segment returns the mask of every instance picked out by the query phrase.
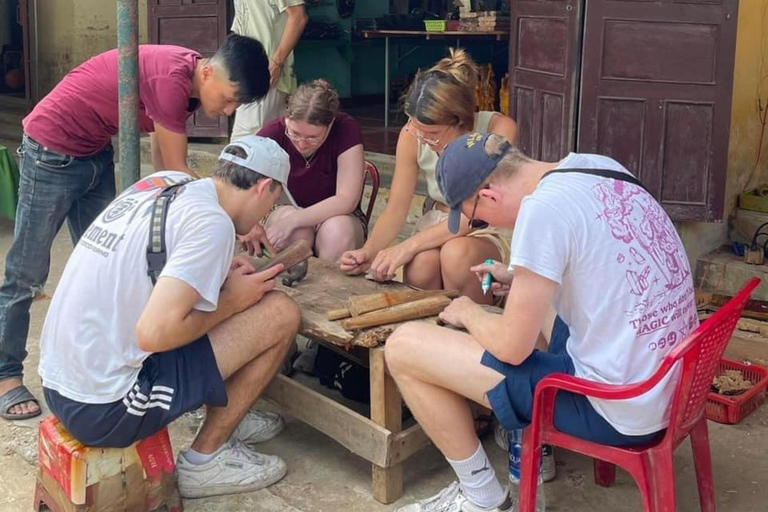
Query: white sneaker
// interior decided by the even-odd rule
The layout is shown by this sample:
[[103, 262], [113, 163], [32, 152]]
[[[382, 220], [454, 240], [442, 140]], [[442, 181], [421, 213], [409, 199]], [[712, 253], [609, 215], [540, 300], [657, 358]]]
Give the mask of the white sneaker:
[[489, 509], [481, 508], [470, 502], [461, 490], [458, 482], [454, 482], [434, 496], [418, 503], [410, 504], [400, 508], [395, 512], [512, 512], [513, 505], [508, 492], [500, 505]]
[[[285, 423], [283, 417], [279, 414], [251, 409], [249, 410], [230, 436], [230, 440], [240, 441], [247, 445], [252, 446], [259, 443], [268, 441], [275, 437], [283, 430]], [[196, 438], [202, 428], [204, 421], [200, 421], [195, 434]]]
[[232, 434], [231, 438], [250, 446], [267, 441], [277, 436], [283, 429], [285, 425], [285, 421], [281, 415], [274, 413], [252, 409], [247, 412]]
[[[546, 444], [542, 446], [541, 476], [544, 482], [550, 482], [556, 478], [556, 465], [554, 455], [554, 448], [550, 445]], [[495, 442], [503, 451], [507, 452], [509, 448], [508, 445], [507, 431], [497, 422], [494, 431], [494, 438]]]
[[240, 442], [229, 442], [223, 446], [212, 460], [204, 464], [196, 465], [188, 461], [184, 451], [180, 453], [177, 460], [177, 476], [179, 492], [182, 498], [197, 498], [256, 491], [275, 483], [284, 477], [287, 472], [286, 464], [279, 457], [260, 454], [251, 450]]

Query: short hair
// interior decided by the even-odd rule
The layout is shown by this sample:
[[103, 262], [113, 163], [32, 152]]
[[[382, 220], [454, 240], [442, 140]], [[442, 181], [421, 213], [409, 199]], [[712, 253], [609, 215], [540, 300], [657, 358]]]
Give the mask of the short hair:
[[[239, 189], [248, 190], [261, 179], [267, 179], [268, 177], [230, 161], [222, 159], [218, 159], [211, 172], [211, 176], [231, 184]], [[246, 158], [247, 155], [244, 149], [238, 146], [228, 146], [223, 151], [240, 158]], [[269, 189], [273, 191], [275, 186], [280, 184], [274, 180]]]
[[309, 83], [303, 84], [290, 96], [286, 110], [286, 117], [293, 121], [303, 121], [315, 126], [329, 126], [339, 112], [339, 94], [330, 83], [323, 79], [318, 79]]
[[450, 55], [442, 59], [426, 72], [419, 72], [404, 96], [404, 110], [409, 117], [424, 125], [462, 126], [465, 130], [472, 130], [474, 126], [475, 106], [475, 90], [477, 82], [477, 66], [465, 50], [450, 48]]
[[214, 66], [219, 66], [227, 73], [227, 77], [230, 82], [237, 85], [237, 101], [243, 104], [249, 104], [266, 96], [270, 88], [269, 60], [263, 46], [258, 40], [248, 37], [230, 33], [215, 53], [207, 62]]
[[507, 179], [515, 175], [520, 168], [525, 165], [536, 161], [527, 156], [515, 145], [511, 145], [505, 137], [497, 134], [491, 134], [485, 142], [484, 148], [487, 155], [500, 155], [506, 146], [506, 153], [498, 163], [495, 168], [481, 186], [482, 188], [495, 179]]

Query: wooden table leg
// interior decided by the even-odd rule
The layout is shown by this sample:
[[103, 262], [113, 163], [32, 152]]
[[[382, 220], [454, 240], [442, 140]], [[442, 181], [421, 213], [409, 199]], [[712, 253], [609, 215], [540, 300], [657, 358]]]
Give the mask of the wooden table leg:
[[[383, 347], [370, 349], [369, 353], [370, 363], [371, 413], [371, 420], [389, 430], [394, 434], [402, 431], [402, 401], [401, 396], [393, 379], [386, 371]], [[374, 499], [385, 504], [393, 503], [403, 495], [403, 484], [402, 463], [398, 463], [388, 467], [382, 467], [372, 463], [372, 492]]]

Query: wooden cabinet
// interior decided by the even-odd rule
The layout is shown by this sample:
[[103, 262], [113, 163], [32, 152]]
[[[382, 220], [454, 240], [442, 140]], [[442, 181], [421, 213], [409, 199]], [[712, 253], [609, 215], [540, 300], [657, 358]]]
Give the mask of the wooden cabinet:
[[512, 24], [510, 42], [510, 110], [520, 126], [520, 146], [528, 155], [545, 160], [557, 160], [571, 151], [603, 154], [617, 159], [645, 183], [675, 221], [718, 221], [722, 219], [727, 162], [738, 0], [552, 0], [542, 1], [520, 0], [512, 2]]

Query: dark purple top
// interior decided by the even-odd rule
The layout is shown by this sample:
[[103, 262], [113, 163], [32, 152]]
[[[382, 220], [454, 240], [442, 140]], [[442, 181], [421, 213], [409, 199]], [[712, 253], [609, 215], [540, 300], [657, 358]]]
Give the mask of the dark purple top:
[[276, 141], [289, 155], [291, 168], [288, 183], [288, 187], [292, 195], [300, 207], [308, 207], [335, 195], [338, 167], [338, 157], [347, 150], [363, 142], [361, 130], [356, 120], [347, 114], [339, 111], [327, 138], [311, 158], [308, 165], [304, 157], [300, 154], [291, 141], [285, 134], [286, 127], [282, 117], [272, 120], [262, 127], [258, 135], [270, 138]]

